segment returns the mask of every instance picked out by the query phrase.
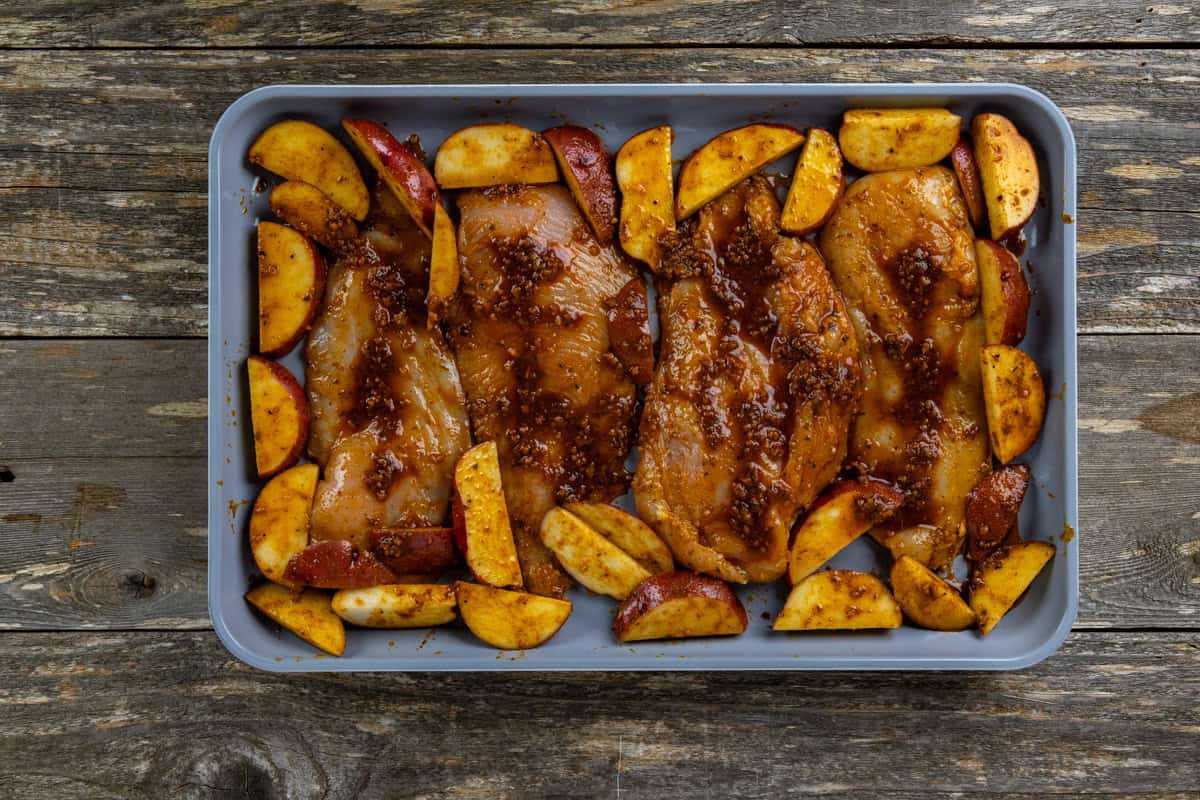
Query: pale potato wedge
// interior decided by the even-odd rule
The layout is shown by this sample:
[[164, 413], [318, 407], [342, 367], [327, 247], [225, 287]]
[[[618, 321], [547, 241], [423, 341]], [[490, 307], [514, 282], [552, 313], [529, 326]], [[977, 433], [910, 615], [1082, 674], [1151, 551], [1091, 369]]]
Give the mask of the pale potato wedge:
[[978, 115], [973, 119], [971, 129], [976, 161], [978, 165], [992, 238], [998, 240], [1013, 238], [1028, 221], [1036, 209], [1040, 187], [1040, 178], [1036, 158], [1031, 144], [1017, 130], [1011, 121], [999, 114], [987, 113]]
[[251, 550], [257, 566], [270, 581], [291, 587], [296, 585], [284, 577], [291, 559], [307, 547], [309, 539], [309, 519], [320, 469], [314, 464], [303, 464], [289, 469], [272, 478], [263, 488], [256, 499], [249, 523], [249, 537]]
[[936, 526], [925, 524], [918, 524], [895, 531], [873, 530], [869, 533], [873, 539], [888, 550], [895, 560], [907, 555], [926, 565], [933, 563], [935, 557], [941, 558], [940, 552], [943, 547], [941, 543], [942, 537]]
[[554, 636], [566, 621], [573, 608], [569, 601], [459, 581], [454, 586], [460, 613], [465, 624], [482, 641], [501, 650], [522, 650], [537, 647]]
[[347, 211], [355, 220], [363, 221], [369, 209], [369, 194], [358, 167], [349, 151], [327, 131], [311, 123], [300, 120], [286, 120], [272, 126], [262, 133], [251, 146], [248, 155], [249, 161], [289, 180], [302, 181], [316, 187], [336, 204]]
[[1017, 258], [999, 243], [989, 240], [976, 240], [975, 247], [980, 280], [981, 302], [985, 332], [985, 344], [1017, 345], [1024, 338], [1030, 301], [1030, 292], [1024, 273]]
[[877, 481], [841, 480], [830, 487], [813, 504], [796, 531], [790, 550], [788, 572], [789, 582], [795, 584], [812, 574], [851, 542], [891, 516], [903, 501], [903, 494], [890, 485]]
[[293, 228], [333, 251], [340, 252], [358, 236], [358, 227], [352, 216], [312, 185], [299, 181], [285, 181], [270, 192], [269, 203], [272, 213]]
[[898, 628], [902, 622], [901, 609], [881, 579], [870, 574], [848, 570], [828, 570], [811, 575], [793, 587], [782, 610], [774, 622], [773, 629], [779, 631], [881, 629]]
[[662, 539], [647, 525], [635, 516], [616, 506], [604, 503], [589, 503], [578, 502], [566, 504], [566, 510], [578, 517], [638, 562], [653, 575], [673, 571], [675, 566], [671, 551]]
[[458, 291], [461, 272], [458, 258], [456, 229], [453, 222], [440, 201], [435, 206], [427, 301], [427, 327], [431, 330], [436, 326], [444, 311], [446, 306]]
[[1043, 423], [1046, 401], [1044, 385], [1036, 364], [1027, 354], [1016, 348], [1003, 345], [992, 345], [981, 348], [982, 383], [989, 435], [993, 453], [1001, 463], [1006, 464], [1029, 449], [1037, 440]]
[[576, 580], [588, 590], [622, 600], [629, 596], [636, 586], [650, 576], [650, 572], [624, 551], [619, 548], [578, 517], [562, 508], [555, 507], [544, 515], [539, 532], [541, 540], [555, 555], [560, 565]]
[[438, 185], [447, 189], [478, 187], [509, 184], [532, 184], [557, 182], [559, 175], [555, 157], [550, 146], [541, 135], [531, 130], [509, 123], [487, 123], [468, 126], [450, 135], [442, 144], [436, 154], [434, 172]]
[[395, 629], [432, 627], [448, 623], [456, 619], [457, 598], [454, 586], [439, 584], [391, 584], [359, 589], [338, 590], [332, 597], [332, 611], [345, 621], [360, 627]]
[[984, 635], [988, 634], [1000, 620], [1016, 603], [1036, 577], [1055, 554], [1055, 547], [1047, 541], [1029, 541], [1001, 547], [976, 569], [969, 584], [969, 602], [978, 619], [979, 628]]
[[976, 231], [982, 232], [986, 223], [986, 206], [983, 194], [982, 185], [972, 146], [966, 137], [960, 136], [950, 154], [949, 158], [957, 179], [965, 204], [970, 222]]
[[291, 351], [305, 335], [319, 311], [324, 295], [325, 273], [324, 261], [313, 242], [299, 232], [278, 223], [262, 221], [257, 225], [258, 267], [259, 350], [264, 356], [281, 357]]
[[562, 173], [576, 201], [596, 236], [597, 241], [604, 245], [611, 244], [616, 224], [617, 202], [611, 157], [600, 136], [588, 129], [571, 125], [564, 125], [545, 130], [541, 133], [553, 150]]
[[662, 253], [661, 237], [675, 231], [674, 198], [671, 145], [673, 140], [673, 128], [665, 125], [644, 131], [630, 138], [618, 151], [615, 169], [617, 181], [621, 194], [619, 240], [626, 254], [645, 263], [653, 270], [659, 263]]
[[832, 215], [845, 189], [843, 158], [836, 139], [830, 132], [820, 129], [810, 129], [797, 161], [779, 225], [783, 231], [795, 235], [806, 235], [820, 228]]
[[805, 138], [802, 132], [790, 126], [764, 123], [755, 123], [725, 132], [715, 137], [692, 153], [684, 163], [679, 174], [675, 206], [676, 220], [682, 221], [736, 184], [801, 146]]
[[274, 583], [264, 583], [245, 594], [246, 601], [286, 629], [310, 644], [334, 656], [341, 656], [345, 648], [345, 628], [341, 618], [332, 612], [330, 597], [327, 593], [312, 589], [308, 589], [298, 592]]
[[911, 621], [924, 628], [941, 631], [960, 631], [972, 626], [976, 621], [975, 614], [957, 591], [930, 569], [912, 558], [905, 556], [894, 562], [891, 572], [891, 583], [895, 599], [904, 613]]
[[460, 504], [465, 547], [464, 557], [468, 567], [477, 580], [489, 586], [523, 588], [523, 580], [502, 486], [497, 447], [494, 440], [477, 445], [463, 454], [455, 468], [455, 491]]
[[247, 358], [248, 383], [249, 387], [256, 470], [260, 479], [269, 477], [295, 464], [301, 457], [307, 442], [310, 416], [307, 396], [298, 382], [284, 366], [256, 355]]
[[712, 577], [689, 572], [672, 572], [653, 576], [642, 582], [618, 608], [614, 618], [613, 629], [617, 640], [624, 642], [671, 638], [736, 635], [745, 631], [748, 621], [745, 610], [736, 594], [725, 582]]
[[904, 109], [858, 109], [845, 111], [838, 138], [845, 159], [860, 170], [874, 172], [929, 166], [937, 163], [950, 154], [959, 138], [962, 119], [948, 110], [937, 108], [908, 108]]
[[[365, 119], [347, 119], [342, 122], [343, 128], [372, 167], [424, 233], [431, 238], [433, 234], [435, 209], [441, 202], [437, 185], [422, 159], [405, 143], [400, 142], [381, 124]], [[414, 148], [420, 151], [419, 143], [414, 139]]]

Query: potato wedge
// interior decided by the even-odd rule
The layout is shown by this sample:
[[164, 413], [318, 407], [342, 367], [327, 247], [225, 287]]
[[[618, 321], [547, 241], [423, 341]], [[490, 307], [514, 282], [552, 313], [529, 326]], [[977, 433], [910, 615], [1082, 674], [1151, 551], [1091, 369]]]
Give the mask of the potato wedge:
[[620, 211], [619, 240], [626, 254], [645, 263], [652, 269], [656, 269], [662, 254], [661, 236], [675, 232], [674, 198], [671, 145], [673, 140], [673, 128], [665, 125], [644, 131], [630, 138], [618, 152], [615, 165], [616, 179], [622, 195]]
[[309, 589], [297, 592], [274, 583], [265, 583], [247, 592], [245, 596], [246, 601], [286, 629], [310, 644], [334, 656], [341, 656], [345, 648], [345, 629], [342, 621], [332, 610], [329, 594], [317, 590]]
[[790, 126], [777, 124], [755, 123], [725, 132], [715, 137], [692, 153], [684, 163], [679, 174], [675, 208], [676, 220], [682, 221], [736, 184], [801, 146], [805, 138], [802, 132]]
[[435, 209], [441, 202], [437, 185], [424, 162], [408, 145], [397, 140], [386, 128], [374, 121], [362, 119], [347, 119], [342, 122], [343, 128], [372, 167], [424, 233], [429, 237], [433, 236]]
[[432, 246], [430, 258], [429, 283], [427, 298], [427, 327], [431, 330], [436, 326], [447, 305], [457, 292], [461, 274], [457, 248], [457, 233], [453, 222], [440, 201], [435, 206]]
[[1017, 258], [1001, 244], [990, 240], [976, 240], [975, 247], [980, 278], [981, 302], [985, 332], [985, 344], [1017, 345], [1024, 338], [1030, 301], [1030, 292], [1024, 273]]
[[589, 129], [571, 125], [565, 125], [543, 130], [542, 135], [552, 148], [562, 173], [576, 201], [600, 243], [606, 245], [612, 242], [617, 220], [617, 201], [611, 156], [600, 137]]
[[981, 348], [982, 383], [987, 420], [992, 451], [1001, 463], [1007, 463], [1023, 453], [1036, 442], [1043, 423], [1046, 401], [1043, 382], [1035, 362], [1023, 351], [1004, 345], [992, 345]]
[[273, 188], [268, 199], [272, 213], [293, 228], [333, 251], [340, 252], [358, 236], [358, 227], [352, 216], [312, 185], [299, 181], [287, 181]]
[[972, 563], [979, 564], [994, 550], [1001, 545], [1007, 535], [1016, 525], [1020, 508], [1031, 478], [1031, 470], [1026, 464], [1012, 464], [995, 470], [983, 477], [967, 496], [965, 508], [965, 523], [967, 534], [967, 557]]
[[305, 549], [309, 541], [309, 519], [320, 469], [314, 464], [303, 464], [289, 469], [272, 478], [263, 488], [256, 499], [249, 522], [249, 536], [251, 551], [257, 566], [270, 581], [293, 587], [297, 585], [285, 577], [288, 564], [294, 556]]
[[988, 634], [1003, 617], [1015, 604], [1045, 566], [1055, 556], [1055, 549], [1052, 544], [1042, 541], [1026, 541], [1000, 548], [976, 569], [969, 584], [969, 602], [978, 619], [979, 628], [984, 635]]
[[491, 441], [477, 445], [463, 454], [455, 468], [455, 483], [456, 495], [461, 506], [461, 522], [465, 546], [464, 553], [466, 564], [477, 580], [490, 586], [523, 588], [523, 581], [503, 490], [496, 443]]
[[903, 494], [888, 484], [876, 481], [841, 480], [830, 487], [814, 503], [797, 529], [790, 549], [788, 573], [790, 583], [796, 584], [814, 572], [851, 542], [891, 516], [903, 502]]
[[569, 601], [459, 581], [454, 586], [460, 613], [465, 624], [482, 641], [501, 650], [522, 650], [537, 647], [552, 638], [566, 621], [573, 608]]
[[272, 126], [262, 133], [248, 151], [248, 161], [289, 180], [302, 181], [316, 187], [337, 205], [346, 210], [355, 220], [363, 221], [369, 209], [369, 194], [357, 165], [348, 150], [335, 138], [322, 128], [303, 120], [286, 120]]
[[527, 184], [552, 183], [558, 181], [558, 169], [552, 148], [541, 135], [531, 130], [509, 123], [489, 123], [468, 126], [450, 135], [436, 152], [434, 172], [438, 186], [448, 189], [478, 187], [508, 184]]
[[650, 577], [650, 573], [635, 560], [582, 520], [564, 509], [555, 507], [544, 515], [539, 532], [540, 539], [555, 555], [560, 565], [583, 586], [591, 591], [621, 600], [625, 599], [639, 583]]
[[829, 570], [813, 574], [794, 586], [773, 626], [776, 631], [875, 629], [887, 629], [900, 627], [902, 620], [901, 609], [881, 579], [870, 574], [848, 570]]
[[281, 357], [291, 351], [304, 336], [319, 311], [324, 295], [325, 271], [324, 262], [314, 243], [301, 233], [278, 223], [263, 221], [258, 223], [258, 270], [259, 350], [264, 356]]
[[640, 275], [629, 280], [612, 300], [607, 309], [608, 329], [610, 348], [636, 385], [647, 385], [653, 377], [653, 342], [650, 324], [646, 288]]
[[674, 571], [674, 563], [671, 551], [662, 539], [647, 525], [635, 516], [616, 506], [604, 503], [588, 503], [579, 502], [566, 504], [566, 510], [578, 517], [634, 559], [653, 575]]
[[986, 209], [980, 177], [972, 146], [966, 137], [960, 136], [949, 156], [968, 214], [968, 218], [976, 231], [983, 231], [987, 220]]
[[960, 631], [972, 626], [976, 621], [975, 614], [957, 591], [930, 569], [910, 557], [904, 556], [894, 563], [891, 572], [891, 583], [895, 599], [906, 617], [921, 627], [941, 631]]
[[247, 358], [247, 366], [256, 469], [259, 479], [270, 477], [295, 464], [303, 454], [308, 439], [309, 419], [308, 400], [303, 388], [285, 367], [271, 360], [257, 356]]
[[937, 163], [950, 154], [959, 138], [962, 119], [948, 110], [939, 108], [858, 109], [845, 111], [838, 138], [844, 158], [860, 170], [873, 172], [929, 166]]
[[458, 554], [455, 544], [454, 532], [450, 527], [402, 528], [383, 528], [371, 530], [369, 534], [369, 549], [384, 565], [398, 576], [413, 575], [439, 575], [458, 561]]
[[291, 558], [284, 573], [286, 579], [290, 584], [332, 589], [358, 589], [398, 582], [395, 574], [381, 563], [370, 551], [361, 549], [346, 540], [323, 540], [312, 543]]
[[358, 589], [347, 589], [336, 592], [332, 599], [332, 611], [345, 621], [360, 627], [396, 629], [433, 627], [451, 622], [456, 618], [457, 597], [453, 585], [431, 584], [391, 584]]
[[723, 581], [709, 576], [688, 572], [672, 572], [653, 576], [642, 582], [618, 608], [614, 618], [613, 628], [616, 638], [623, 642], [670, 638], [683, 638], [740, 634], [746, 630], [748, 619], [744, 608], [734, 591]]
[[1037, 205], [1040, 188], [1040, 178], [1035, 154], [1029, 141], [1019, 133], [1011, 121], [999, 114], [985, 113], [976, 116], [972, 121], [971, 132], [985, 201], [992, 239], [1001, 240], [1013, 238], [1030, 219]]
[[844, 190], [843, 158], [835, 137], [827, 131], [813, 128], [809, 130], [796, 165], [780, 222], [782, 231], [795, 235], [804, 235], [814, 232], [826, 222], [835, 210]]

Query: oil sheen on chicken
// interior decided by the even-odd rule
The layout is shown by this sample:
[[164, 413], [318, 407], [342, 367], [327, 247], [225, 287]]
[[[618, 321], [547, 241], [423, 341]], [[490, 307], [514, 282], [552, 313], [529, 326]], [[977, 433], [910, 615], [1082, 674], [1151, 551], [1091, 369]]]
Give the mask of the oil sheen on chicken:
[[613, 352], [606, 309], [637, 272], [614, 248], [599, 246], [567, 190], [560, 186], [507, 186], [462, 192], [456, 201], [461, 212], [459, 249], [462, 274], [459, 294], [448, 309], [447, 327], [468, 401], [476, 441], [497, 441], [506, 498], [527, 590], [560, 597], [571, 582], [537, 535], [544, 514], [558, 502], [612, 500], [626, 491], [629, 477], [624, 465], [634, 437], [636, 398], [634, 383]]
[[960, 548], [966, 495], [989, 466], [989, 459], [978, 359], [983, 339], [978, 280], [971, 229], [953, 174], [943, 167], [871, 174], [853, 183], [820, 237], [821, 248], [848, 306], [862, 353], [864, 388], [862, 406], [851, 433], [849, 463], [856, 471], [896, 483], [906, 494], [905, 504], [893, 519], [871, 533], [896, 554], [906, 553], [938, 569], [946, 569]]
[[372, 195], [372, 210], [364, 235], [347, 246], [332, 266], [323, 311], [308, 337], [306, 378], [312, 418], [308, 453], [323, 469], [312, 512], [312, 539], [345, 539], [366, 548], [370, 528], [383, 526], [416, 527], [443, 525], [446, 520], [455, 462], [470, 444], [464, 396], [453, 359], [439, 332], [427, 332], [424, 312], [430, 244], [387, 188], [378, 185]]
[[663, 535], [679, 561], [693, 569], [737, 582], [774, 580], [785, 571], [790, 527], [798, 515], [837, 473], [845, 457], [848, 428], [856, 407], [859, 381], [856, 341], [842, 302], [816, 249], [806, 241], [779, 236], [779, 204], [767, 180], [757, 177], [745, 181], [703, 208], [683, 229], [660, 268], [658, 290], [661, 333], [661, 357], [645, 402], [639, 437], [640, 458], [634, 485], [639, 514]]

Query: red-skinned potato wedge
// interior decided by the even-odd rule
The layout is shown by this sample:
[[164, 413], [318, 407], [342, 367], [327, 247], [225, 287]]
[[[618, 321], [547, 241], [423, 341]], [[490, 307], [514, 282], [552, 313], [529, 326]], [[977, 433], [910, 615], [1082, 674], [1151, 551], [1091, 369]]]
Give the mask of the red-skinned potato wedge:
[[1010, 120], [998, 114], [984, 113], [976, 116], [972, 122], [971, 133], [985, 201], [992, 239], [999, 240], [1014, 238], [1031, 217], [1036, 208], [1040, 186], [1040, 178], [1035, 154], [1029, 141], [1019, 133]]
[[813, 504], [796, 531], [790, 550], [788, 574], [791, 584], [797, 583], [813, 573], [851, 542], [891, 516], [903, 501], [902, 493], [887, 484], [877, 481], [841, 480], [830, 487]]
[[674, 563], [671, 551], [659, 536], [647, 525], [635, 516], [616, 506], [604, 503], [591, 503], [577, 502], [565, 505], [565, 509], [579, 518], [630, 556], [652, 574], [658, 574], [674, 571]]
[[901, 609], [884, 583], [875, 575], [847, 570], [829, 570], [813, 574], [794, 586], [772, 628], [778, 631], [881, 629], [898, 628], [902, 621]]
[[1042, 541], [1028, 541], [1000, 548], [975, 570], [969, 585], [969, 604], [976, 615], [981, 632], [986, 635], [1015, 604], [1044, 567], [1054, 557], [1055, 549], [1052, 544]]
[[1035, 362], [1023, 351], [1004, 345], [992, 345], [981, 348], [981, 357], [983, 392], [992, 451], [1000, 462], [1006, 464], [1023, 453], [1036, 442], [1043, 423], [1046, 401], [1043, 382]]
[[344, 540], [323, 540], [311, 544], [291, 558], [285, 572], [285, 578], [293, 584], [332, 589], [356, 589], [398, 582], [395, 574], [381, 563], [370, 551], [363, 550]]
[[293, 228], [333, 251], [340, 252], [358, 236], [358, 227], [352, 216], [312, 185], [299, 181], [287, 181], [273, 188], [268, 199], [272, 213]]
[[976, 621], [975, 614], [957, 591], [933, 571], [910, 557], [904, 556], [894, 563], [891, 572], [891, 583], [895, 599], [906, 616], [917, 625], [933, 630], [944, 631], [960, 631], [972, 626]]
[[1001, 244], [990, 240], [976, 240], [975, 249], [980, 278], [981, 302], [985, 331], [985, 344], [1018, 345], [1024, 337], [1030, 301], [1029, 288], [1023, 271], [1017, 258]]
[[810, 129], [801, 150], [781, 217], [781, 230], [794, 235], [806, 235], [820, 228], [833, 213], [844, 190], [843, 158], [836, 139], [830, 132], [820, 129]]
[[559, 563], [573, 578], [590, 591], [623, 600], [644, 580], [650, 577], [650, 573], [628, 554], [619, 548], [578, 517], [561, 508], [553, 508], [544, 516], [539, 532], [540, 539], [555, 555]]
[[613, 623], [614, 634], [620, 642], [670, 638], [681, 638], [740, 634], [745, 631], [748, 622], [745, 610], [736, 594], [726, 583], [713, 577], [682, 571], [656, 575], [643, 581], [618, 608]]
[[436, 326], [446, 306], [457, 292], [461, 276], [457, 247], [457, 238], [455, 226], [439, 199], [435, 206], [432, 245], [430, 258], [429, 281], [427, 300], [427, 326], [431, 330]]
[[960, 136], [961, 118], [945, 109], [935, 108], [909, 108], [905, 109], [859, 109], [845, 111], [838, 138], [845, 159], [860, 170], [873, 172], [929, 166], [937, 163], [950, 154]]
[[649, 129], [630, 138], [618, 152], [615, 164], [616, 179], [622, 195], [620, 213], [619, 240], [626, 254], [645, 263], [653, 270], [658, 266], [662, 252], [660, 238], [675, 231], [674, 197], [671, 147], [673, 139], [673, 128], [665, 125]]
[[427, 236], [433, 237], [435, 209], [440, 202], [438, 187], [424, 162], [406, 144], [399, 141], [379, 123], [363, 119], [347, 119], [342, 122], [343, 128], [372, 167]]
[[958, 182], [972, 226], [978, 231], [982, 231], [986, 222], [986, 206], [983, 195], [982, 185], [972, 146], [966, 137], [960, 136], [949, 156], [950, 161]]
[[608, 331], [611, 350], [636, 384], [647, 385], [653, 377], [653, 341], [650, 326], [646, 288], [641, 277], [637, 276], [629, 280], [607, 306]]
[[295, 464], [302, 455], [308, 439], [309, 411], [307, 397], [303, 388], [285, 367], [268, 359], [251, 355], [247, 360], [247, 367], [257, 476], [261, 479], [269, 477]]
[[348, 150], [328, 132], [314, 124], [299, 120], [286, 120], [272, 126], [262, 133], [252, 145], [248, 154], [249, 161], [289, 180], [303, 181], [317, 188], [356, 220], [363, 221], [369, 209], [369, 194], [358, 167]]
[[684, 163], [679, 174], [675, 206], [676, 219], [682, 221], [708, 202], [749, 176], [801, 146], [805, 138], [802, 132], [790, 126], [764, 123], [753, 123], [718, 135], [692, 153]]
[[967, 496], [965, 508], [965, 523], [967, 535], [967, 557], [972, 563], [979, 564], [1004, 541], [1005, 537], [1016, 525], [1021, 505], [1031, 479], [1031, 470], [1026, 464], [1012, 464], [998, 469], [983, 477]]
[[558, 169], [553, 151], [544, 138], [534, 131], [509, 123], [487, 123], [468, 126], [450, 135], [436, 152], [434, 172], [437, 184], [446, 189], [481, 187], [496, 185], [552, 183], [558, 181]]
[[297, 592], [273, 583], [264, 583], [245, 594], [246, 601], [286, 629], [310, 644], [334, 656], [342, 656], [345, 646], [345, 629], [342, 620], [332, 611], [330, 597], [326, 593], [310, 589]]
[[461, 505], [461, 520], [465, 538], [464, 557], [468, 568], [479, 582], [492, 586], [523, 588], [523, 580], [502, 486], [497, 447], [493, 440], [478, 445], [464, 453], [455, 468], [456, 499]]
[[438, 584], [391, 584], [358, 589], [339, 590], [332, 597], [332, 611], [344, 621], [360, 627], [396, 629], [433, 627], [451, 622], [456, 616], [457, 599], [454, 586]]
[[250, 520], [249, 533], [251, 550], [257, 566], [269, 580], [291, 587], [297, 585], [284, 576], [291, 559], [308, 545], [310, 513], [320, 470], [315, 464], [303, 464], [289, 469], [276, 476], [265, 485], [256, 499]]
[[612, 242], [617, 219], [617, 199], [611, 157], [601, 138], [591, 130], [579, 126], [565, 125], [543, 130], [542, 135], [551, 146], [567, 184], [600, 243], [606, 245]]
[[452, 528], [434, 527], [418, 528], [383, 528], [371, 530], [369, 534], [369, 549], [385, 566], [398, 576], [425, 575], [438, 575], [456, 563], [459, 559]]
[[278, 223], [263, 221], [257, 227], [258, 266], [259, 348], [263, 355], [279, 357], [289, 353], [304, 336], [319, 311], [324, 295], [325, 271], [324, 262], [314, 243], [301, 233]]
[[502, 650], [521, 650], [534, 648], [544, 643], [557, 633], [571, 613], [572, 605], [569, 601], [497, 588], [480, 584], [459, 582], [454, 585], [461, 617], [468, 628], [485, 643]]

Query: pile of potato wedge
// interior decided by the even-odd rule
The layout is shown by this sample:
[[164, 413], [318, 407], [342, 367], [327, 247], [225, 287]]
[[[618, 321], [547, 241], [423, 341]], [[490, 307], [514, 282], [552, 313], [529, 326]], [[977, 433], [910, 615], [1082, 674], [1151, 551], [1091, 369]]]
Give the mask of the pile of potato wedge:
[[[1009, 120], [997, 114], [977, 114], [964, 136], [962, 117], [940, 108], [846, 110], [838, 133], [759, 122], [722, 133], [691, 153], [674, 177], [671, 126], [662, 125], [632, 136], [612, 158], [598, 134], [566, 124], [540, 133], [507, 122], [472, 125], [453, 134], [438, 148], [431, 172], [418, 145], [400, 141], [381, 124], [360, 118], [343, 120], [343, 133], [432, 242], [428, 303], [430, 327], [459, 288], [456, 226], [441, 192], [493, 185], [565, 182], [600, 243], [616, 242], [626, 254], [656, 271], [665, 240], [683, 220], [742, 180], [798, 150], [780, 222], [786, 235], [814, 235], [833, 214], [847, 184], [847, 164], [864, 173], [948, 163], [956, 175], [974, 229], [986, 342], [980, 353], [990, 443], [999, 466], [981, 480], [966, 502], [966, 557], [972, 573], [963, 587], [907, 556], [895, 560], [886, 581], [875, 574], [825, 568], [831, 558], [898, 509], [904, 498], [896, 487], [875, 480], [840, 480], [829, 486], [795, 526], [788, 565], [789, 596], [772, 624], [775, 631], [886, 629], [908, 622], [937, 631], [992, 630], [1056, 553], [1052, 544], [1020, 539], [1015, 522], [1031, 477], [1028, 465], [1011, 463], [1035, 443], [1041, 428], [1046, 396], [1036, 364], [1018, 347], [1025, 334], [1030, 295], [1024, 272], [1012, 249], [1038, 204], [1039, 178], [1034, 149]], [[303, 385], [277, 361], [303, 340], [324, 301], [325, 254], [340, 254], [368, 214], [370, 196], [356, 157], [335, 135], [307, 121], [285, 120], [264, 131], [248, 151], [249, 162], [279, 178], [268, 198], [275, 220], [258, 223], [258, 353], [247, 360], [257, 475], [266, 481], [254, 505], [249, 527], [249, 547], [264, 581], [245, 595], [252, 606], [314, 646], [338, 656], [346, 647], [345, 623], [365, 628], [425, 628], [461, 620], [481, 641], [502, 650], [535, 648], [557, 634], [572, 612], [571, 601], [526, 593], [507, 511], [495, 442], [481, 442], [464, 454], [455, 468], [453, 510], [444, 527], [371, 531], [368, 544], [309, 540], [309, 519], [320, 468], [301, 462], [308, 441], [309, 409]], [[609, 503], [572, 503], [547, 513], [539, 534], [567, 572], [587, 590], [617, 600], [612, 631], [619, 641], [739, 634], [747, 629], [747, 613], [732, 588], [716, 578], [676, 569], [672, 553], [661, 537], [637, 517]], [[634, 377], [650, 379], [653, 353], [643, 353]]]

